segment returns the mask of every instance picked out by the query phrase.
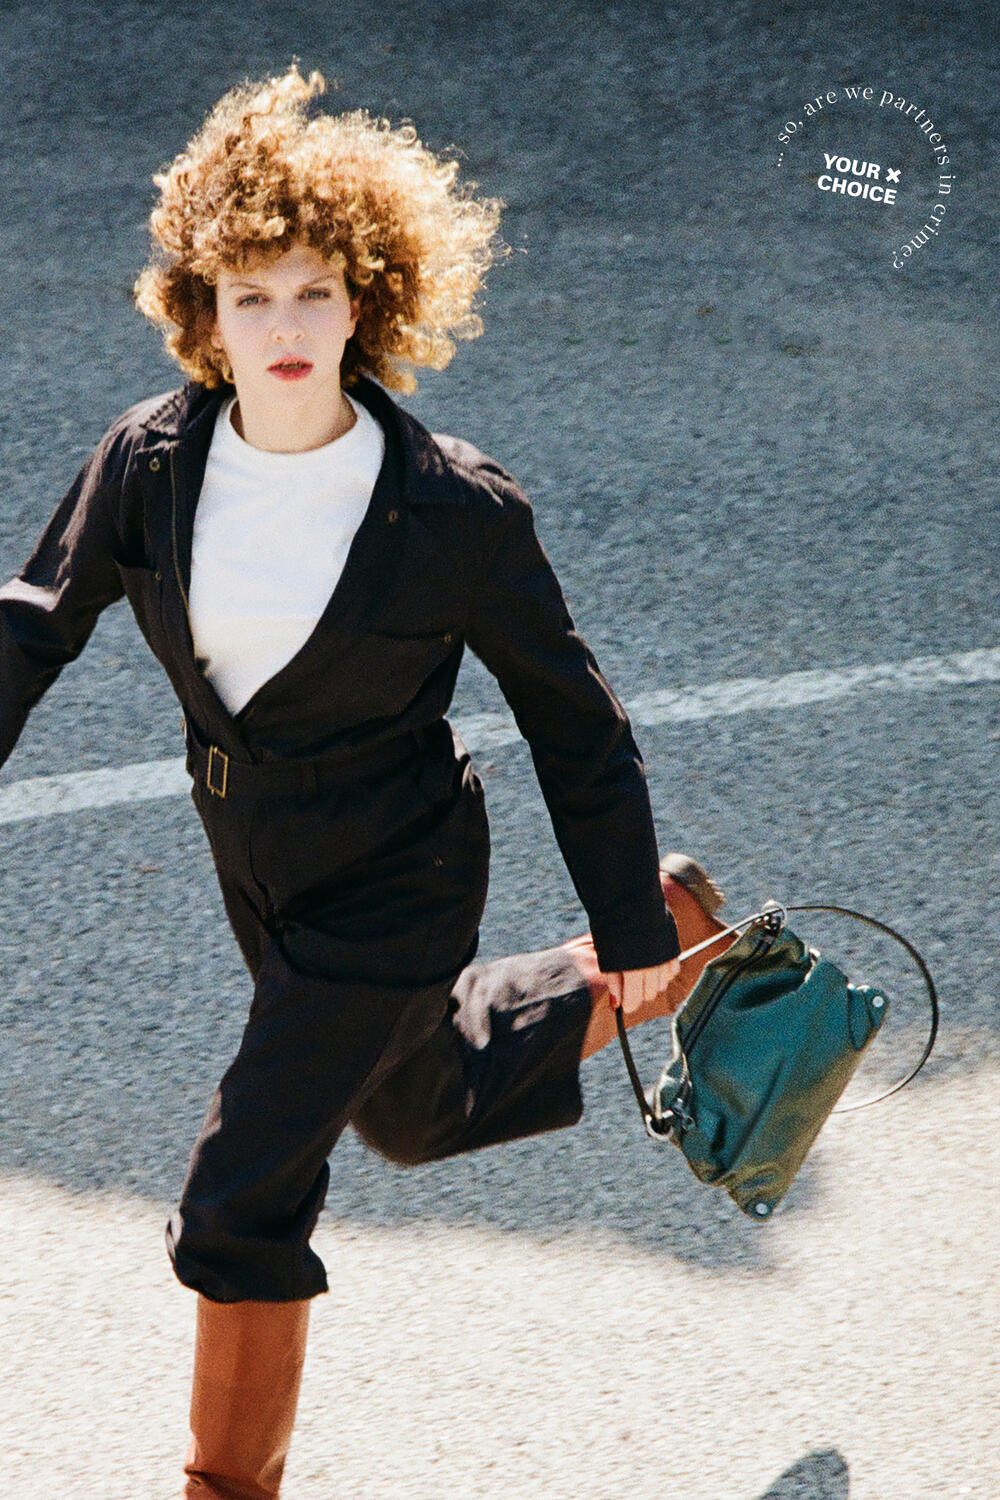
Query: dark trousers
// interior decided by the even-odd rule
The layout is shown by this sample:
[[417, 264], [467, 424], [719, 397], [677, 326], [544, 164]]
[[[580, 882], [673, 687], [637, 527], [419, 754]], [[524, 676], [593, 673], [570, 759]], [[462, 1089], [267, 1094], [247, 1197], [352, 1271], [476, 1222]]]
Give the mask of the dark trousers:
[[197, 783], [193, 794], [209, 835], [228, 914], [253, 978], [254, 994], [240, 1048], [217, 1088], [195, 1146], [180, 1202], [167, 1227], [168, 1252], [180, 1281], [216, 1301], [281, 1301], [311, 1297], [328, 1289], [324, 1265], [309, 1244], [329, 1183], [328, 1156], [348, 1122], [366, 1143], [394, 1161], [414, 1164], [575, 1123], [582, 1112], [578, 1065], [591, 1010], [590, 989], [563, 948], [472, 964], [486, 891], [489, 844], [480, 786], [466, 763], [445, 798], [438, 789], [414, 800], [412, 771], [395, 788], [383, 781], [369, 791], [383, 828], [360, 867], [345, 858], [344, 819], [364, 819], [366, 789], [352, 786], [347, 804], [338, 796], [214, 799]]

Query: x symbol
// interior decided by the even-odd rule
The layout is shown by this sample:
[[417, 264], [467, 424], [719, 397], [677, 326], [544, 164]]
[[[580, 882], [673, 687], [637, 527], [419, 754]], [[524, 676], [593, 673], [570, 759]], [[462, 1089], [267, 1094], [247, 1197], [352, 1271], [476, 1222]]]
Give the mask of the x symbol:
[[898, 183], [900, 176], [900, 169], [887, 168], [886, 173], [886, 182]]

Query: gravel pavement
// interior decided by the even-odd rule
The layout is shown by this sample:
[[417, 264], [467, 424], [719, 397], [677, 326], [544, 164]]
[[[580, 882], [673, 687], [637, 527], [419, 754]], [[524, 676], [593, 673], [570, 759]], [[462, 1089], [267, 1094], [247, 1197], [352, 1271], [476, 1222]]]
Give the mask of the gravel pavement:
[[[988, 3], [819, 7], [710, 0], [700, 8], [645, 3], [356, 5], [71, 4], [8, 4], [0, 17], [3, 142], [0, 577], [18, 569], [81, 460], [117, 411], [178, 380], [128, 298], [144, 253], [151, 174], [180, 148], [225, 87], [300, 60], [340, 83], [330, 105], [413, 119], [430, 146], [460, 148], [464, 173], [504, 200], [509, 259], [494, 270], [483, 309], [487, 332], [405, 402], [428, 425], [468, 437], [519, 475], [577, 620], [620, 696], [1000, 646], [1000, 507], [997, 496], [997, 18]], [[609, 1051], [586, 1065], [584, 1121], [574, 1130], [422, 1170], [394, 1169], [345, 1138], [316, 1240], [333, 1289], [318, 1301], [286, 1491], [290, 1500], [629, 1500], [643, 1494], [697, 1500], [996, 1500], [1000, 1493], [998, 1302], [998, 683], [981, 681], [652, 725], [641, 734], [662, 844], [703, 858], [740, 912], [767, 896], [847, 902], [899, 924], [923, 949], [942, 990], [942, 1037], [920, 1081], [888, 1105], [829, 1123], [776, 1219], [753, 1226], [642, 1136], [619, 1058]], [[0, 896], [0, 1497], [12, 1500], [165, 1500], [177, 1490], [185, 1432], [194, 1299], [173, 1280], [161, 1237], [207, 1097], [238, 1040], [249, 994], [193, 808], [181, 796], [4, 825]], [[125, 605], [114, 607], [34, 715], [0, 782], [179, 755], [177, 708]], [[555, 944], [583, 925], [522, 744], [480, 753], [496, 843], [483, 955]], [[899, 1000], [865, 1082], [885, 1081], [920, 1045], [919, 997], [888, 954], [833, 928], [823, 944], [889, 976]], [[825, 156], [841, 153], [902, 172], [891, 207], [820, 189]], [[485, 671], [468, 662], [455, 707], [469, 716], [504, 706]], [[942, 166], [911, 116], [879, 101], [885, 91], [932, 116], [951, 160]], [[895, 269], [892, 259], [942, 201], [944, 222]], [[668, 1043], [647, 1027], [637, 1049], [651, 1078]]]

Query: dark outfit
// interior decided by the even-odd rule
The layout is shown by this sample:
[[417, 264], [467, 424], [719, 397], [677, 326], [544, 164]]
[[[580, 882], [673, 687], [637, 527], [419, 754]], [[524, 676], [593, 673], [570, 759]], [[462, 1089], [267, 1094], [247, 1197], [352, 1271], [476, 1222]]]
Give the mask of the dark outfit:
[[178, 1278], [215, 1301], [309, 1298], [326, 1287], [323, 1265], [308, 1244], [328, 1183], [327, 1157], [345, 1123], [390, 1158], [413, 1163], [572, 1123], [582, 1111], [577, 1067], [592, 1002], [579, 971], [561, 948], [473, 965], [487, 884], [489, 840], [482, 790], [464, 747], [445, 720], [465, 642], [495, 675], [529, 745], [559, 844], [590, 923], [602, 969], [612, 971], [660, 964], [680, 950], [659, 882], [656, 844], [641, 761], [625, 715], [568, 615], [557, 581], [535, 535], [530, 506], [512, 478], [468, 443], [428, 432], [373, 380], [351, 388], [384, 428], [387, 449], [370, 504], [329, 602], [308, 642], [234, 717], [222, 703], [195, 661], [187, 610], [194, 514], [216, 415], [227, 394], [194, 384], [132, 408], [109, 429], [61, 504], [21, 576], [0, 589], [0, 763], [11, 752], [31, 706], [85, 643], [101, 610], [124, 593], [184, 707], [194, 802], [206, 828], [230, 921], [255, 982], [242, 1044], [211, 1103], [167, 1237]]

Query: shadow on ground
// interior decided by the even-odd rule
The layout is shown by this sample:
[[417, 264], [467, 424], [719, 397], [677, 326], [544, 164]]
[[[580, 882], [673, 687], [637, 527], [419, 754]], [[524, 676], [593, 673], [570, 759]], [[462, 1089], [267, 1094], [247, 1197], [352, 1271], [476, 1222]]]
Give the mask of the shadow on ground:
[[848, 1465], [837, 1449], [826, 1449], [809, 1454], [786, 1470], [757, 1500], [848, 1500], [850, 1488]]

